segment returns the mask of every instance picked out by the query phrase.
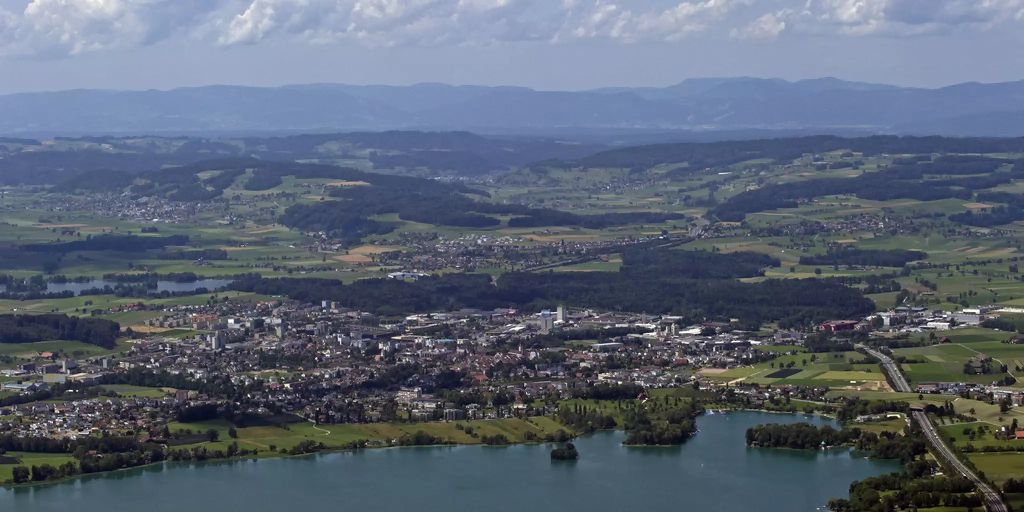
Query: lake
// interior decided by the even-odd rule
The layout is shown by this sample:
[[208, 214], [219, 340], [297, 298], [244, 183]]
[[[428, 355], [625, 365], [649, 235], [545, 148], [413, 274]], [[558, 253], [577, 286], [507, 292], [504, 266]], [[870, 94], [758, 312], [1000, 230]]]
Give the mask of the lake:
[[[210, 278], [193, 281], [184, 281], [158, 280], [156, 289], [150, 290], [157, 293], [166, 291], [171, 293], [190, 292], [203, 288], [212, 291], [228, 285], [233, 281], [226, 279], [216, 279]], [[47, 283], [46, 293], [59, 293], [70, 291], [77, 295], [86, 290], [109, 286], [113, 288], [119, 284], [132, 285], [137, 283], [128, 282], [120, 283], [116, 281], [100, 279], [94, 279], [89, 281], [77, 282]]]
[[440, 511], [463, 510], [510, 511], [607, 511], [640, 510], [797, 512], [820, 510], [831, 497], [845, 497], [851, 481], [901, 469], [897, 461], [865, 460], [843, 450], [820, 452], [747, 448], [744, 444], [745, 429], [760, 423], [831, 423], [823, 418], [753, 412], [707, 415], [698, 419], [700, 432], [684, 446], [664, 448], [629, 448], [622, 446], [622, 432], [603, 432], [576, 440], [581, 458], [575, 462], [552, 462], [549, 458], [550, 445], [525, 445], [506, 447], [469, 446], [375, 449], [302, 457], [193, 464], [175, 463], [82, 478], [47, 486], [0, 490], [0, 510], [43, 512], [108, 512], [112, 510], [143, 510], [147, 512], [311, 510], [352, 511]]

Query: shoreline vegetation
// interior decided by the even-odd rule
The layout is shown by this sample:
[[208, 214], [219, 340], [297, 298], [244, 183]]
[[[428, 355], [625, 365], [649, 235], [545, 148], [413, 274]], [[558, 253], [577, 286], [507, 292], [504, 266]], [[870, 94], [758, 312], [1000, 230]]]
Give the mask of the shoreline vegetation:
[[[267, 458], [385, 447], [467, 445], [502, 446], [517, 444], [555, 443], [560, 447], [579, 436], [602, 430], [622, 430], [625, 434], [622, 444], [628, 447], [669, 447], [683, 444], [697, 433], [697, 418], [707, 412], [742, 411], [829, 415], [844, 423], [864, 414], [908, 410], [905, 402], [871, 402], [852, 398], [832, 404], [786, 398], [754, 406], [745, 395], [727, 393], [720, 395], [688, 387], [646, 391], [638, 385], [620, 385], [599, 385], [579, 390], [571, 398], [557, 402], [557, 409], [545, 415], [483, 420], [317, 424], [295, 416], [254, 417], [240, 416], [213, 403], [182, 408], [176, 420], [155, 431], [66, 439], [0, 437], [0, 455], [6, 456], [7, 464], [0, 465], [0, 481], [6, 486], [23, 486], [64, 480], [86, 474], [100, 473], [170, 461], [238, 460], [252, 457]], [[136, 384], [187, 386], [187, 382], [128, 380], [119, 385]], [[29, 455], [17, 463], [19, 454]]]
[[848, 426], [837, 429], [828, 425], [816, 426], [805, 423], [787, 424], [762, 424], [746, 429], [746, 445], [753, 448], [803, 450], [826, 450], [838, 448], [851, 449], [870, 458], [899, 460], [904, 467], [903, 471], [868, 478], [851, 483], [848, 498], [836, 498], [829, 501], [828, 509], [837, 512], [873, 512], [879, 510], [915, 510], [919, 508], [946, 507], [965, 507], [969, 510], [983, 505], [972, 481], [958, 475], [948, 476], [942, 473], [938, 462], [927, 459], [928, 447], [923, 433], [915, 426], [907, 426], [903, 433], [891, 432], [876, 433]]
[[[0, 480], [5, 486], [40, 484], [88, 474], [149, 465], [165, 461], [197, 461], [292, 456], [312, 453], [386, 447], [464, 445], [505, 446], [515, 444], [557, 443], [560, 447], [579, 436], [602, 430], [616, 429], [625, 432], [624, 446], [668, 447], [681, 445], [697, 433], [696, 419], [708, 411], [750, 411], [828, 415], [834, 412], [837, 420], [844, 421], [869, 410], [865, 401], [851, 400], [833, 406], [793, 399], [753, 407], [740, 396], [715, 396], [696, 389], [651, 390], [651, 397], [638, 385], [605, 385], [587, 388], [560, 403], [551, 414], [501, 419], [411, 422], [315, 424], [294, 416], [257, 419], [219, 410], [215, 404], [199, 405], [183, 409], [176, 420], [155, 431], [70, 439], [0, 437], [0, 448], [8, 463], [0, 465]], [[889, 410], [906, 408], [904, 403], [894, 403], [881, 406]], [[144, 384], [139, 379], [120, 384]], [[159, 381], [166, 385], [182, 383]], [[28, 456], [19, 461], [19, 453]]]
[[[220, 438], [209, 431], [194, 431], [189, 428], [180, 429], [175, 435], [205, 437], [209, 439], [189, 449], [168, 446], [164, 457], [141, 464], [94, 471], [83, 472], [79, 467], [72, 471], [65, 463], [62, 475], [59, 468], [39, 470], [49, 474], [50, 478], [34, 480], [32, 466], [16, 465], [28, 469], [27, 481], [15, 482], [9, 479], [0, 483], [0, 487], [10, 490], [57, 484], [81, 478], [113, 474], [124, 471], [149, 468], [168, 463], [203, 463], [303, 457], [370, 449], [471, 446], [489, 447], [552, 444], [551, 460], [576, 460], [578, 454], [571, 440], [601, 431], [615, 430], [626, 433], [621, 446], [627, 448], [668, 448], [680, 446], [698, 432], [695, 422], [692, 431], [680, 428], [689, 433], [673, 442], [630, 442], [630, 431], [619, 425], [603, 428], [586, 428], [574, 430], [568, 425], [544, 416], [528, 418], [435, 422], [378, 424], [383, 428], [407, 431], [415, 427], [422, 427], [398, 438], [380, 437], [354, 440], [342, 445], [331, 445], [311, 440], [303, 441], [287, 449], [271, 445], [267, 449], [239, 449], [237, 438], [231, 438], [231, 445], [237, 446], [233, 452], [222, 451], [223, 456], [214, 456], [219, 450], [207, 450], [204, 445], [216, 446]], [[531, 430], [512, 437], [503, 434], [477, 435], [482, 425], [496, 425], [503, 429], [511, 430], [510, 422], [532, 424], [539, 418], [543, 418], [547, 424], [537, 428], [545, 432], [555, 426], [559, 429], [544, 436], [530, 436]], [[689, 422], [710, 411], [715, 415], [742, 412], [830, 416], [800, 411], [784, 411], [748, 408], [726, 408], [718, 406], [708, 411], [701, 407]], [[439, 427], [449, 427], [472, 436], [472, 441], [463, 440], [459, 441], [429, 433]], [[331, 432], [331, 427], [348, 426], [352, 424], [330, 425], [317, 425], [303, 422], [317, 431]], [[650, 417], [646, 420], [633, 418], [630, 425], [649, 425]], [[663, 440], [646, 431], [640, 437], [650, 441]], [[588, 408], [581, 406], [576, 410], [587, 412]], [[74, 457], [68, 456], [68, 462], [74, 464]], [[195, 426], [204, 426], [207, 422], [198, 422]], [[180, 457], [165, 456], [176, 452]], [[193, 456], [183, 456], [185, 450]], [[27, 453], [14, 450], [6, 452]]]
[[[176, 459], [166, 458], [138, 465], [121, 467], [108, 470], [88, 472], [77, 471], [54, 478], [16, 482], [9, 480], [0, 482], [0, 487], [8, 489], [17, 489], [58, 484], [76, 479], [112, 474], [125, 471], [144, 469], [168, 463], [211, 463], [232, 462], [250, 460], [309, 457], [324, 454], [351, 452], [360, 450], [468, 446], [491, 447], [551, 444], [559, 446], [568, 439], [575, 439], [576, 435], [566, 433], [566, 437], [559, 437], [551, 439], [511, 440], [504, 436], [483, 437], [480, 442], [458, 442], [433, 436], [421, 430], [406, 439], [400, 439], [393, 443], [383, 439], [372, 439], [355, 441], [343, 446], [329, 446], [322, 443], [309, 443], [301, 446], [309, 449], [296, 451], [279, 449], [259, 451], [255, 450], [233, 456]], [[27, 466], [18, 465], [14, 468]]]

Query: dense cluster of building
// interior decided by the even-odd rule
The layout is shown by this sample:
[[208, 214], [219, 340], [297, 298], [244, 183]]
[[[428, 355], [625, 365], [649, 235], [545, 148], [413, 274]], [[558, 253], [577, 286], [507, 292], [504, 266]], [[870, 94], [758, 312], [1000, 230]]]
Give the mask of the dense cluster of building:
[[177, 224], [193, 222], [198, 216], [211, 213], [226, 213], [226, 209], [223, 203], [213, 202], [176, 201], [158, 196], [139, 196], [128, 194], [106, 192], [98, 193], [47, 195], [31, 195], [25, 204], [19, 206], [27, 210], [52, 212], [54, 221], [58, 224], [62, 213], [75, 213], [87, 211], [106, 218], [118, 219], [150, 224], [164, 223]]
[[[685, 324], [680, 317], [559, 308], [534, 314], [506, 308], [489, 310], [471, 309], [410, 315], [400, 319], [385, 319], [327, 301], [317, 304], [281, 300], [258, 302], [222, 300], [199, 305], [127, 306], [150, 317], [130, 342], [131, 348], [119, 355], [75, 358], [72, 354], [44, 352], [24, 359], [5, 371], [5, 396], [32, 395], [54, 388], [80, 391], [83, 398], [57, 403], [34, 401], [0, 408], [0, 417], [10, 418], [0, 428], [26, 435], [77, 436], [106, 431], [150, 431], [161, 428], [184, 407], [209, 402], [238, 414], [259, 415], [291, 414], [316, 423], [451, 420], [549, 414], [557, 401], [596, 384], [633, 384], [646, 389], [692, 385], [711, 369], [726, 369], [757, 364], [777, 356], [778, 351], [758, 350], [763, 345], [799, 345], [805, 341], [805, 333], [780, 331], [771, 336], [756, 336], [720, 323]], [[953, 314], [914, 307], [900, 307], [859, 320], [835, 320], [820, 324], [819, 331], [829, 336], [857, 330], [886, 335], [977, 324], [993, 312], [991, 308], [969, 308]], [[113, 384], [130, 384], [141, 374], [156, 375], [164, 396], [115, 396]], [[965, 383], [917, 383], [919, 392], [1002, 393], [1002, 388]], [[755, 386], [737, 386], [755, 401], [767, 400], [774, 393]], [[738, 385], [718, 380], [700, 385]], [[1018, 405], [1024, 398], [1017, 392], [1010, 397]]]
[[[195, 306], [168, 306], [152, 310], [145, 335], [139, 332], [124, 355], [80, 358], [61, 353], [41, 353], [6, 371], [5, 392], [31, 394], [54, 387], [107, 389], [102, 384], [131, 382], [127, 376], [145, 372], [192, 383], [193, 392], [158, 398], [114, 400], [106, 396], [92, 396], [62, 405], [33, 403], [7, 406], [0, 415], [21, 418], [7, 426], [27, 435], [77, 435], [98, 430], [146, 430], [158, 427], [174, 415], [174, 411], [195, 401], [229, 401], [234, 411], [253, 415], [289, 413], [317, 422], [366, 422], [404, 419], [425, 420], [508, 417], [552, 412], [530, 405], [536, 399], [569, 397], [575, 389], [599, 383], [634, 384], [649, 388], [689, 385], [696, 367], [728, 367], [756, 362], [764, 355], [752, 348], [772, 340], [755, 340], [740, 334], [709, 335], [709, 326], [682, 327], [675, 317], [559, 309], [530, 315], [513, 309], [469, 310], [414, 315], [389, 323], [364, 312], [337, 307], [334, 303], [308, 304], [276, 301], [253, 303], [227, 301]], [[246, 390], [243, 397], [218, 396], [200, 383], [226, 380], [224, 385]], [[486, 393], [487, 401], [461, 400], [459, 394]]]

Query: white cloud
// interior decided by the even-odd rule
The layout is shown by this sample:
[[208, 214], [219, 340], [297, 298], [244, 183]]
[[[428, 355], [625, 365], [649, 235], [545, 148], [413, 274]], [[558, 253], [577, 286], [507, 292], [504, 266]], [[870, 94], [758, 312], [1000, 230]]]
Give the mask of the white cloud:
[[999, 24], [1024, 18], [1024, 0], [808, 0], [803, 10], [790, 16], [790, 26], [801, 32], [851, 36], [876, 36], [907, 37], [938, 34], [959, 30], [985, 31]]
[[373, 45], [430, 44], [486, 44], [498, 41], [605, 39], [627, 42], [658, 40], [673, 41], [707, 29], [713, 23], [720, 20], [737, 5], [746, 4], [750, 0], [688, 0], [660, 9], [642, 5], [638, 2], [618, 2], [607, 0], [564, 0], [560, 3], [547, 0], [254, 0], [226, 25], [218, 41], [224, 45], [254, 43], [268, 37], [287, 35], [317, 42], [356, 40]]
[[205, 0], [34, 0], [27, 3], [22, 12], [0, 11], [0, 54], [73, 55], [116, 47], [151, 44], [194, 24], [204, 11]]
[[252, 45], [274, 38], [318, 44], [354, 43], [373, 46], [432, 45], [484, 45], [504, 42], [601, 40], [624, 43], [677, 41], [698, 35], [702, 37], [729, 36], [738, 39], [771, 39], [789, 34], [858, 37], [904, 37], [964, 30], [984, 31], [1001, 24], [1024, 22], [1024, 0], [294, 0], [25, 0], [22, 10], [0, 11], [0, 54], [65, 56], [116, 48], [153, 44], [169, 38], [192, 38], [221, 46]]
[[681, 2], [665, 9], [646, 8], [636, 10], [636, 2], [622, 3], [612, 1], [598, 0], [591, 2], [566, 1], [565, 19], [562, 30], [552, 38], [556, 40], [587, 39], [607, 39], [628, 42], [653, 41], [676, 41], [708, 29], [714, 24], [723, 20], [735, 7], [748, 4], [749, 0], [692, 0]]
[[730, 31], [730, 36], [739, 39], [772, 39], [777, 37], [786, 30], [787, 25], [785, 19], [791, 15], [791, 12], [783, 10], [775, 13], [767, 13], [759, 17], [747, 25], [741, 28], [735, 28]]
[[523, 7], [537, 2], [530, 0], [252, 0], [245, 9], [224, 23], [218, 42], [224, 45], [256, 43], [266, 38], [276, 36], [297, 37], [313, 43], [327, 43], [348, 40], [354, 40], [374, 45], [458, 43], [474, 39], [484, 40], [508, 38], [507, 27], [522, 26], [524, 38], [529, 38], [528, 23], [517, 23], [520, 17], [529, 11]]
[[[740, 39], [773, 39], [785, 33], [834, 37], [911, 37], [942, 34], [954, 31], [972, 31], [983, 32], [1006, 22], [1024, 21], [1024, 0], [804, 0], [801, 5], [788, 7], [763, 14], [747, 24], [730, 30], [730, 36]], [[787, 3], [792, 4], [800, 3], [795, 0]]]
[[227, 23], [219, 22], [223, 27], [219, 32], [218, 42], [225, 45], [242, 44], [253, 44], [260, 41], [269, 34], [278, 31], [294, 31], [301, 32], [306, 28], [312, 27], [319, 12], [314, 13], [314, 6], [307, 0], [254, 0], [240, 13], [231, 18]]

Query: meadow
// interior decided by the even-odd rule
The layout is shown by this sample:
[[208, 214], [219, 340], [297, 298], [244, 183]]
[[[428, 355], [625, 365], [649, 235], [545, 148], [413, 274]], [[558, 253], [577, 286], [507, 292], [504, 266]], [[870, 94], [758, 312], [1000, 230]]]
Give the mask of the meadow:
[[766, 385], [796, 385], [877, 390], [888, 389], [884, 376], [878, 369], [877, 365], [857, 363], [863, 359], [863, 355], [856, 352], [828, 353], [813, 354], [801, 348], [794, 354], [780, 355], [771, 361], [719, 371], [702, 373], [704, 377], [712, 380], [733, 384], [744, 383]]

